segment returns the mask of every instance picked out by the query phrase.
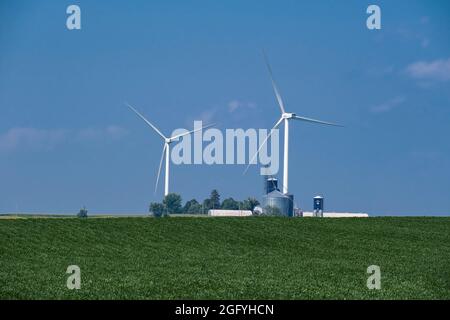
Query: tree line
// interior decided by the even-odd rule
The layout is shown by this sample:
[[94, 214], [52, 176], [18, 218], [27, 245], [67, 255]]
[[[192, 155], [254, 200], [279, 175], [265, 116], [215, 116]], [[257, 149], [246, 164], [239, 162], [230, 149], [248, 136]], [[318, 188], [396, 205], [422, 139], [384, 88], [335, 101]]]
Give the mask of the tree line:
[[236, 210], [249, 210], [253, 211], [254, 208], [260, 204], [258, 200], [252, 197], [250, 197], [242, 201], [235, 200], [231, 197], [225, 199], [221, 202], [219, 193], [215, 188], [211, 193], [209, 197], [204, 200], [200, 203], [195, 199], [188, 200], [183, 206], [182, 198], [179, 194], [173, 193], [168, 194], [163, 200], [162, 203], [156, 202], [150, 203], [149, 210], [154, 216], [159, 217], [171, 214], [207, 214], [209, 210], [213, 209]]

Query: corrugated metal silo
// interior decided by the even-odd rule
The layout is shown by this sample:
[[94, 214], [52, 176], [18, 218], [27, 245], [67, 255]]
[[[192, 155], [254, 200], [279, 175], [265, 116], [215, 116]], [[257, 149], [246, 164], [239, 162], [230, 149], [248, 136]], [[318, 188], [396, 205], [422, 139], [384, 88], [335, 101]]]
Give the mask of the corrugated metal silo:
[[[270, 211], [274, 208], [276, 208], [277, 213], [284, 216], [289, 216], [289, 217], [293, 215], [293, 195], [286, 195], [277, 190], [274, 190], [263, 197], [264, 208], [266, 212]], [[274, 214], [273, 212], [270, 213]]]

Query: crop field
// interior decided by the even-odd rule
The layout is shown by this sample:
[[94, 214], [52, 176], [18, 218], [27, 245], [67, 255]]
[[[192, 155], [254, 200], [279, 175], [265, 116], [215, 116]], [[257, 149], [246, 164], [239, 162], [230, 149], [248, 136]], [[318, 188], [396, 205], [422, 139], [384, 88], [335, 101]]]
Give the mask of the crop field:
[[[333, 219], [256, 217], [242, 218], [212, 218], [174, 217], [157, 219], [148, 217], [138, 218], [32, 218], [0, 218], [0, 299], [450, 299], [450, 218], [403, 217], [399, 218]], [[66, 270], [69, 265], [78, 265], [81, 270], [81, 290], [69, 290], [66, 285], [67, 277]], [[369, 275], [366, 269], [371, 265], [378, 265], [381, 270], [381, 290], [369, 290], [366, 285]]]

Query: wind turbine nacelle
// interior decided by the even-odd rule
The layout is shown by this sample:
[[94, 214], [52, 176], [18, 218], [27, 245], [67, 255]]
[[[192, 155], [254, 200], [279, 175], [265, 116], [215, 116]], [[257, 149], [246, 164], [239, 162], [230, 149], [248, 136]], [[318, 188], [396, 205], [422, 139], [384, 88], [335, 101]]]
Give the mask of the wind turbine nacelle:
[[295, 117], [297, 115], [294, 113], [283, 113], [282, 116], [283, 119], [290, 119]]

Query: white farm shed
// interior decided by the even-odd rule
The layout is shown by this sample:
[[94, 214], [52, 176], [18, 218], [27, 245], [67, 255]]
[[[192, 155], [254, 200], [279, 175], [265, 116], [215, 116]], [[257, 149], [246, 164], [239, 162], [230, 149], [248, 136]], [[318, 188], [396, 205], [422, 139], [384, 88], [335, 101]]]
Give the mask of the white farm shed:
[[208, 212], [208, 216], [219, 217], [239, 217], [252, 216], [252, 211], [248, 210], [209, 210]]
[[[366, 213], [348, 213], [328, 212], [324, 212], [323, 215], [324, 218], [367, 218], [369, 215]], [[303, 217], [313, 217], [313, 212], [303, 212]]]

